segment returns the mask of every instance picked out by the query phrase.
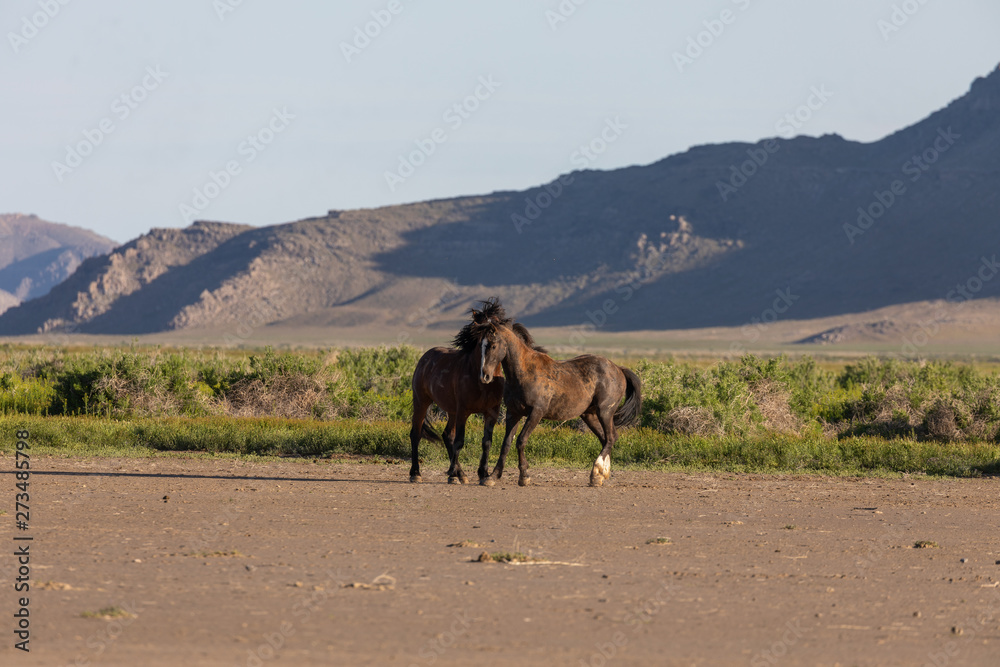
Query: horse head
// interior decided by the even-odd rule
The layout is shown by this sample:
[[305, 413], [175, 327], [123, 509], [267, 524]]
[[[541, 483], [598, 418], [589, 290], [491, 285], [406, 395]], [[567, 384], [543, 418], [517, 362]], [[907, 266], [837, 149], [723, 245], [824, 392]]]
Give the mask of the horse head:
[[496, 344], [498, 327], [510, 326], [512, 321], [507, 315], [498, 298], [493, 297], [481, 302], [481, 309], [470, 308], [471, 321], [464, 326], [455, 337], [453, 345], [470, 355], [479, 374], [479, 380], [485, 384], [492, 382], [494, 378], [502, 373], [500, 362], [504, 356], [489, 355], [491, 344]]
[[512, 334], [530, 348], [538, 352], [545, 352], [544, 348], [538, 346], [524, 325], [514, 322], [506, 313], [498, 298], [493, 297], [481, 302], [481, 309], [470, 308], [472, 320], [462, 328], [453, 341], [453, 345], [474, 357], [474, 363], [478, 369], [481, 383], [487, 384], [502, 373], [502, 363], [510, 346], [517, 343], [509, 336]]

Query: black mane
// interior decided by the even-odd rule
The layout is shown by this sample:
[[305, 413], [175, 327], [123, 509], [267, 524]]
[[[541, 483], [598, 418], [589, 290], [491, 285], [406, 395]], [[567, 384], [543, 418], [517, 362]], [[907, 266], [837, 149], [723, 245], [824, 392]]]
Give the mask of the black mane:
[[524, 325], [516, 321], [511, 327], [515, 334], [527, 345], [537, 352], [547, 354], [547, 350], [543, 347], [537, 344], [530, 333]]
[[491, 297], [481, 302], [483, 310], [469, 309], [473, 319], [461, 329], [452, 341], [452, 346], [466, 353], [472, 353], [489, 330], [498, 325], [510, 327], [527, 345], [537, 351], [545, 353], [545, 349], [537, 345], [531, 335], [523, 324], [514, 322], [507, 315], [498, 297]]
[[452, 345], [466, 353], [471, 353], [485, 334], [495, 325], [511, 326], [512, 320], [507, 315], [498, 297], [491, 297], [481, 302], [482, 310], [470, 308], [470, 313], [473, 319], [460, 330], [453, 340]]

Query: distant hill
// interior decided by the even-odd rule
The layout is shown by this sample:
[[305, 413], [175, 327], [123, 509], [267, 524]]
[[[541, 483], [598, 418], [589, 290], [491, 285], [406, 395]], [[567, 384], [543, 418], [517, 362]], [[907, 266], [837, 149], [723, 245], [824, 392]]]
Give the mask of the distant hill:
[[0, 313], [24, 301], [45, 295], [56, 285], [72, 274], [84, 259], [109, 252], [118, 243], [85, 229], [43, 221], [33, 215], [8, 214], [0, 216]]
[[[610, 331], [738, 326], [759, 321], [829, 317], [918, 302], [1000, 296], [1000, 278], [990, 266], [1000, 251], [1000, 70], [974, 81], [968, 93], [926, 119], [876, 142], [861, 144], [834, 135], [700, 146], [651, 164], [608, 171], [578, 171], [533, 189], [364, 210], [332, 211], [325, 216], [262, 228], [202, 222], [183, 230], [155, 230], [106, 256], [85, 261], [74, 275], [47, 295], [0, 315], [0, 334], [19, 334], [68, 328], [91, 333], [135, 334], [186, 328], [218, 328], [274, 322], [295, 326], [384, 326], [403, 333], [413, 327], [453, 327], [473, 300], [499, 294], [512, 312], [529, 325], [564, 326], [593, 322]], [[896, 330], [885, 325], [872, 329], [877, 335]], [[832, 330], [825, 341], [849, 334]]]

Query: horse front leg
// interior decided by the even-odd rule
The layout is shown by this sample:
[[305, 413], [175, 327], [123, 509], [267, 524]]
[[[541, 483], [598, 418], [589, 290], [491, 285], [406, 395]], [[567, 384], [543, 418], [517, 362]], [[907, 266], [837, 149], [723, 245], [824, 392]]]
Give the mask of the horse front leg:
[[454, 470], [456, 459], [454, 447], [457, 427], [457, 414], [449, 413], [446, 425], [442, 434], [442, 438], [446, 448], [449, 459], [448, 477], [450, 482], [455, 473]]
[[480, 482], [488, 476], [488, 458], [491, 450], [494, 427], [499, 417], [499, 410], [489, 410], [483, 414], [484, 420], [484, 430], [482, 442], [482, 454], [477, 472]]
[[512, 413], [509, 409], [505, 421], [505, 434], [496, 465], [492, 473], [487, 476], [482, 478], [480, 483], [485, 486], [494, 486], [496, 482], [500, 480], [503, 472], [504, 464], [507, 454], [516, 432], [516, 427], [522, 416]]
[[466, 423], [469, 415], [463, 413], [459, 413], [456, 420], [456, 426], [454, 439], [451, 453], [451, 463], [448, 482], [452, 484], [460, 483], [467, 484], [467, 478], [461, 467], [459, 456], [460, 452], [464, 446], [465, 432]]
[[517, 438], [517, 444], [519, 468], [519, 486], [526, 486], [530, 484], [531, 479], [528, 473], [528, 464], [525, 452], [526, 443], [531, 434], [541, 420], [544, 411], [535, 409], [528, 417]]

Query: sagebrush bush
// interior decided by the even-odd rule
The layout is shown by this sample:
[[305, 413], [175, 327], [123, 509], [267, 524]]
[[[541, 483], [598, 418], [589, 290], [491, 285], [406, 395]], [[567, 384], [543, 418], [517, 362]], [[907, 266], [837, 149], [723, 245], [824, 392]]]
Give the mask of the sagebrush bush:
[[[421, 351], [408, 346], [347, 350], [283, 351], [168, 350], [138, 347], [77, 349], [1, 345], [0, 350], [0, 412], [6, 414], [91, 415], [114, 419], [172, 416], [278, 417], [319, 420], [409, 421], [412, 406], [411, 377]], [[867, 357], [837, 370], [822, 369], [812, 357], [794, 361], [781, 357], [768, 359], [747, 355], [738, 360], [725, 360], [704, 368], [674, 360], [658, 361], [640, 360], [634, 367], [643, 380], [642, 426], [662, 433], [698, 437], [745, 437], [778, 434], [838, 437], [870, 436], [955, 441], [988, 441], [1000, 439], [1000, 378], [970, 365], [939, 361], [913, 362]]]

